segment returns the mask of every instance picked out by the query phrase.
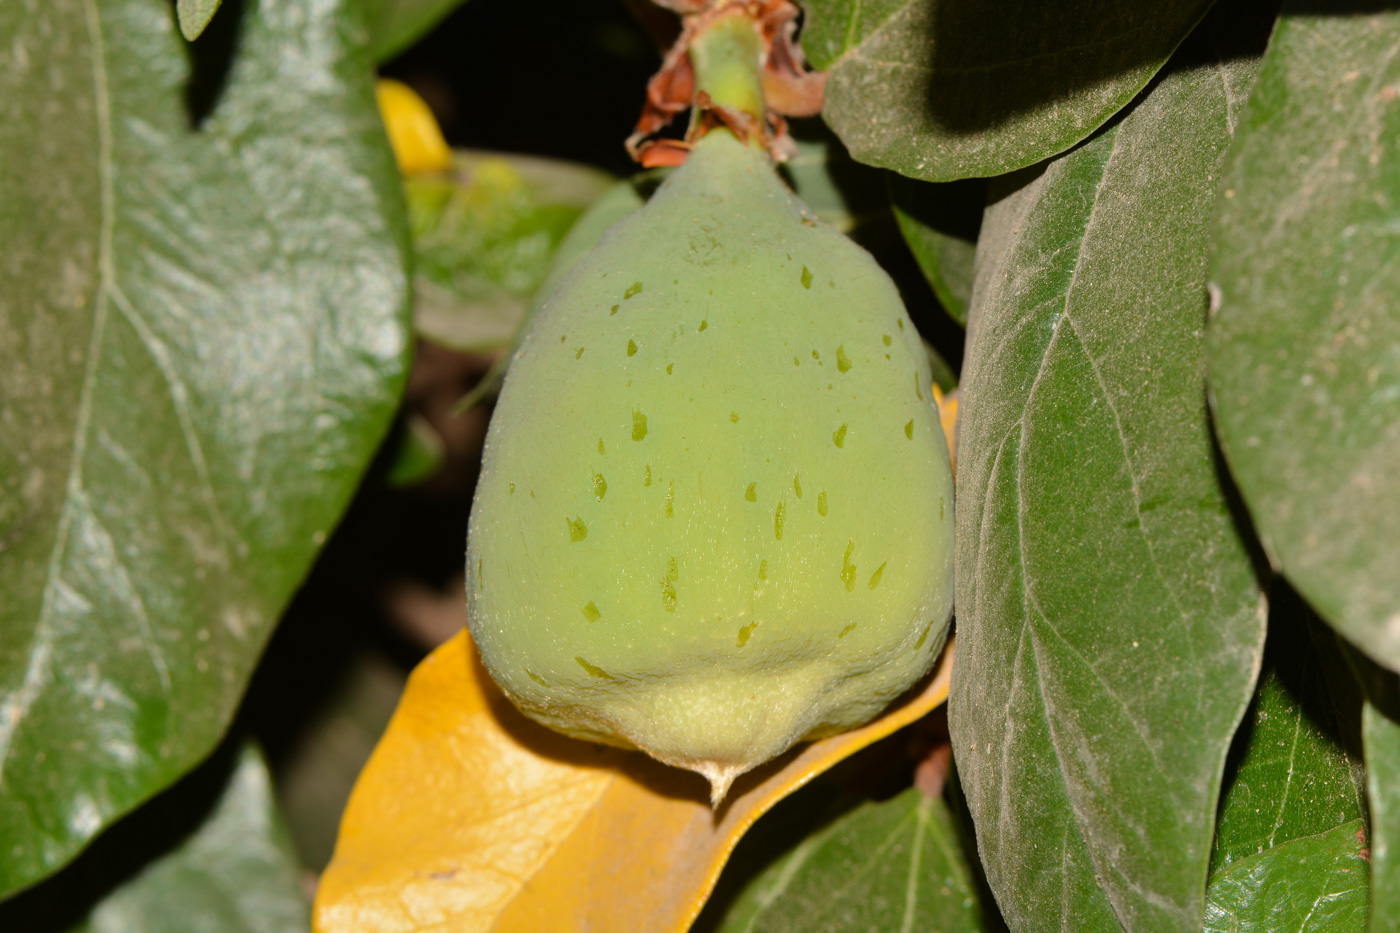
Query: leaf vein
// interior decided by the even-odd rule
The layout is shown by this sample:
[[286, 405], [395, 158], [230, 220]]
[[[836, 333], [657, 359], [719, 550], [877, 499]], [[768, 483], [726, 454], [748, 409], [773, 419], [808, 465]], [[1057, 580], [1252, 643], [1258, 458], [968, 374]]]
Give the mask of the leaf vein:
[[224, 541], [232, 538], [230, 527], [220, 510], [201, 442], [195, 429], [188, 388], [178, 374], [167, 348], [115, 281], [111, 289], [112, 302], [136, 332], [164, 379], [186, 450], [198, 480], [200, 492], [215, 527]]
[[13, 737], [48, 679], [53, 650], [48, 635], [74, 517], [74, 504], [82, 488], [82, 472], [97, 375], [106, 326], [108, 293], [116, 275], [112, 257], [115, 207], [112, 126], [101, 17], [96, 0], [84, 0], [84, 10], [92, 51], [92, 72], [97, 135], [100, 202], [98, 257], [99, 280], [94, 303], [94, 317], [75, 420], [73, 447], [65, 488], [65, 501], [61, 510], [46, 570], [44, 587], [23, 682], [0, 709], [0, 786], [4, 783]]

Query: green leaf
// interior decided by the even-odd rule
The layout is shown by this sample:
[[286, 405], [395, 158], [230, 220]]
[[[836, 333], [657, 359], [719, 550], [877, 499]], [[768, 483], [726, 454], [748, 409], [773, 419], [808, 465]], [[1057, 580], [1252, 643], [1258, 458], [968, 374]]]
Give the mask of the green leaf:
[[1253, 692], [1264, 636], [1263, 601], [1250, 559], [1219, 483], [1203, 392], [1205, 253], [1217, 174], [1258, 60], [1247, 44], [1268, 26], [1223, 10], [1200, 30], [1161, 80], [1121, 121], [1050, 164], [994, 184], [980, 238], [962, 390], [958, 475], [958, 647], [949, 705], [954, 748], [990, 884], [1012, 929], [1037, 929], [1051, 916], [1066, 930], [1187, 930], [1200, 924], [1218, 790], [1229, 743]]
[[1332, 634], [1281, 581], [1272, 589], [1268, 642], [1258, 691], [1237, 737], [1221, 803], [1211, 870], [1215, 873], [1241, 859], [1301, 837], [1312, 836], [1362, 817], [1365, 812], [1363, 768], [1360, 753], [1360, 724], [1362, 695]]
[[928, 0], [802, 0], [807, 17], [802, 38], [803, 50], [816, 68], [830, 71], [823, 115], [858, 160], [928, 181], [998, 175], [1060, 153], [1087, 137], [1133, 99], [1208, 10], [1212, 0], [1176, 0], [1148, 5], [1120, 0], [1091, 0], [1075, 4], [1019, 3], [1011, 5]]
[[890, 172], [888, 176], [890, 198], [901, 234], [943, 307], [950, 316], [965, 326], [972, 290], [975, 248], [986, 198], [986, 183], [978, 179], [941, 184], [918, 182]]
[[1222, 182], [1225, 198], [1214, 231], [1215, 312], [1209, 326], [1209, 369], [1217, 429], [1233, 475], [1272, 560], [1325, 619], [1377, 662], [1400, 671], [1400, 576], [1396, 572], [1395, 532], [1400, 519], [1400, 316], [1394, 309], [1400, 282], [1400, 164], [1394, 154], [1400, 135], [1400, 12], [1392, 9], [1351, 16], [1306, 13], [1313, 6], [1289, 2], [1284, 9]]
[[28, 933], [252, 933], [300, 933], [308, 928], [310, 909], [290, 840], [274, 801], [270, 777], [260, 755], [252, 748], [231, 746], [171, 790], [126, 819], [71, 866], [38, 887], [0, 906], [0, 928]]
[[1369, 866], [1364, 850], [1365, 824], [1359, 818], [1322, 834], [1300, 838], [1240, 860], [1212, 878], [1208, 891], [1204, 933], [1358, 933], [1365, 929]]
[[177, 14], [181, 31], [185, 39], [192, 42], [202, 34], [221, 4], [222, 0], [177, 0]]
[[1395, 675], [1391, 674], [1390, 701], [1380, 706], [1368, 702], [1363, 713], [1363, 733], [1366, 752], [1368, 795], [1373, 836], [1372, 856], [1374, 885], [1371, 903], [1372, 914], [1370, 928], [1373, 933], [1393, 933], [1400, 930], [1400, 718], [1395, 701], [1400, 694], [1393, 682]]
[[416, 264], [415, 289], [415, 327], [422, 336], [440, 345], [468, 352], [484, 352], [508, 346], [524, 319], [530, 296], [541, 287], [556, 248], [584, 209], [610, 185], [612, 177], [596, 169], [562, 161], [526, 156], [458, 152], [455, 177], [409, 176], [405, 181], [412, 221]]
[[114, 0], [102, 3], [0, 4], [0, 45], [30, 66], [0, 69], [0, 225], [6, 244], [0, 288], [0, 766], [0, 894], [32, 883], [72, 858], [96, 833], [205, 757], [224, 731], [273, 624], [336, 522], [392, 416], [406, 369], [407, 244], [399, 181], [375, 106], [356, 3], [268, 0], [249, 5], [222, 97], [196, 130], [185, 105], [190, 62], [163, 0]]
[[1400, 929], [1400, 676], [1376, 664], [1358, 652], [1352, 650], [1348, 656], [1367, 696], [1362, 718], [1362, 733], [1365, 752], [1366, 776], [1372, 844], [1370, 854], [1372, 864], [1370, 933], [1397, 933]]
[[370, 22], [372, 33], [371, 43], [372, 53], [377, 61], [382, 62], [389, 60], [421, 38], [465, 0], [371, 0]]
[[[302, 864], [312, 871], [322, 872], [330, 862], [343, 813], [357, 779], [389, 723], [406, 686], [407, 670], [385, 653], [365, 649], [362, 643], [342, 664], [330, 688], [318, 692], [316, 712], [296, 724], [295, 738], [277, 750], [277, 795]], [[385, 593], [385, 607], [399, 625], [398, 631], [417, 642], [434, 619], [419, 623], [420, 629], [410, 629], [404, 619], [413, 612], [418, 619], [432, 614], [426, 604], [435, 591], [406, 586], [401, 581]], [[253, 688], [264, 707], [255, 718], [276, 717], [284, 692], [269, 688], [272, 678]], [[290, 653], [281, 656], [285, 676], [296, 677], [295, 668], [304, 662], [305, 652], [293, 659]], [[293, 610], [331, 614], [336, 610], [324, 598], [313, 609], [307, 600]], [[272, 723], [260, 722], [260, 733]], [[348, 566], [342, 562], [338, 572], [347, 572]], [[323, 579], [324, 564], [316, 572]]]
[[437, 474], [446, 463], [446, 449], [444, 440], [429, 420], [419, 414], [409, 414], [390, 438], [391, 459], [384, 476], [385, 483], [392, 487], [405, 487], [417, 484]]
[[763, 933], [860, 930], [917, 930], [932, 933], [973, 933], [987, 929], [973, 879], [946, 803], [912, 787], [889, 801], [864, 803], [803, 838], [750, 881], [729, 908], [718, 930], [722, 933]]

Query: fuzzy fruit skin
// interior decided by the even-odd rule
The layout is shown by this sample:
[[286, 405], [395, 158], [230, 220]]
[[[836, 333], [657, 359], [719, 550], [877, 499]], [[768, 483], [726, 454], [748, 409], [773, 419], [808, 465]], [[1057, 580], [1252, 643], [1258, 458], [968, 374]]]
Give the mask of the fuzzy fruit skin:
[[491, 675], [523, 712], [565, 734], [643, 750], [662, 761], [706, 774], [721, 797], [732, 778], [805, 740], [846, 730], [869, 720], [929, 670], [944, 641], [952, 600], [953, 492], [947, 447], [931, 397], [927, 358], [893, 283], [866, 252], [822, 222], [782, 184], [766, 155], [719, 130], [705, 137], [644, 208], [615, 225], [557, 286], [514, 361], [490, 426], [470, 523], [467, 590], [471, 634]]

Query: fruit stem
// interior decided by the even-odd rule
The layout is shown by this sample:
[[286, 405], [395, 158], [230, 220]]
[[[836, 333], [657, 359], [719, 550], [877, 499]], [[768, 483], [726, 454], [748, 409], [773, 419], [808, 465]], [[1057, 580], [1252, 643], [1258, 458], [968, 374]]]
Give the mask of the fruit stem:
[[[706, 23], [702, 31], [691, 40], [689, 54], [695, 75], [697, 100], [702, 100], [701, 94], [708, 95], [710, 107], [743, 114], [756, 127], [764, 127], [765, 109], [763, 94], [762, 71], [765, 45], [756, 23], [744, 12], [737, 10], [731, 14], [721, 15]], [[761, 145], [760, 139], [750, 138], [751, 144]]]

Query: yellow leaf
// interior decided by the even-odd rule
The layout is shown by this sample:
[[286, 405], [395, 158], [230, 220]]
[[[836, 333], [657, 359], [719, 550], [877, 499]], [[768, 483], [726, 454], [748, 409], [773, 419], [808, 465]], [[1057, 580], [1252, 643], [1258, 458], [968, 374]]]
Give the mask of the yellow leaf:
[[951, 667], [951, 642], [934, 677], [916, 694], [866, 727], [801, 747], [739, 779], [725, 804], [712, 812], [704, 780], [693, 773], [668, 767], [642, 755], [574, 740], [541, 727], [517, 712], [485, 673], [465, 632], [435, 651], [416, 670], [385, 734], [360, 777], [344, 815], [333, 859], [320, 881], [314, 920], [316, 933], [526, 933], [586, 931], [684, 932], [695, 918], [742, 834], [775, 803], [842, 759], [926, 714], [946, 698]]
[[452, 166], [452, 154], [429, 107], [416, 92], [403, 83], [390, 79], [379, 79], [376, 84], [376, 98], [400, 171], [406, 174], [449, 171]]

